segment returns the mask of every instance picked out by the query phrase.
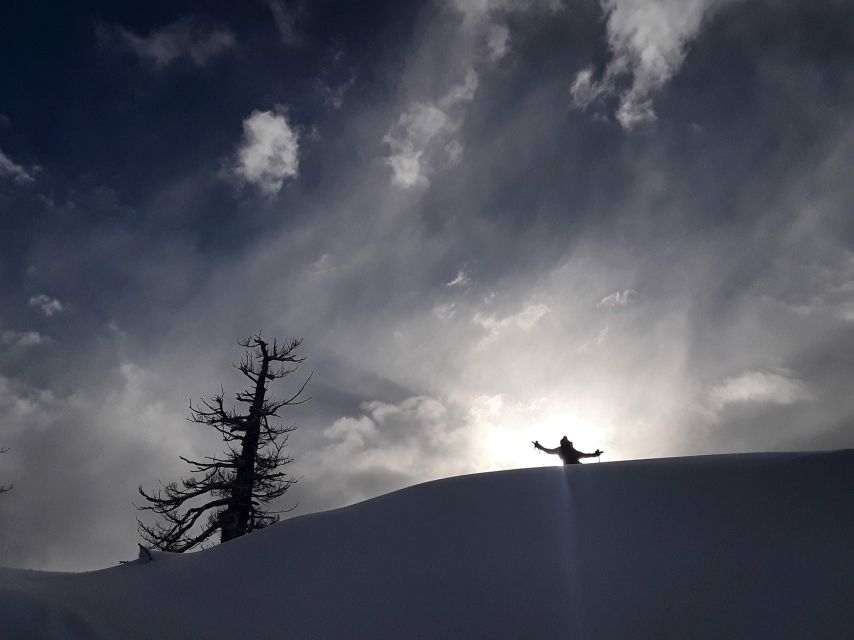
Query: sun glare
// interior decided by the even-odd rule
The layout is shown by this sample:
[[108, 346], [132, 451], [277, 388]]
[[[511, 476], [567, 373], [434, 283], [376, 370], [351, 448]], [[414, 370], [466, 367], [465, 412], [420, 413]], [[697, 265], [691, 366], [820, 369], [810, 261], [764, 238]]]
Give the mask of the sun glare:
[[557, 457], [537, 451], [532, 444], [535, 439], [548, 448], [557, 447], [561, 438], [566, 435], [580, 451], [592, 451], [603, 446], [607, 430], [599, 425], [584, 419], [554, 399], [545, 398], [529, 403], [505, 404], [499, 395], [486, 398], [479, 398], [472, 409], [472, 415], [478, 430], [478, 442], [484, 444], [479, 462], [490, 470], [559, 465], [562, 461]]

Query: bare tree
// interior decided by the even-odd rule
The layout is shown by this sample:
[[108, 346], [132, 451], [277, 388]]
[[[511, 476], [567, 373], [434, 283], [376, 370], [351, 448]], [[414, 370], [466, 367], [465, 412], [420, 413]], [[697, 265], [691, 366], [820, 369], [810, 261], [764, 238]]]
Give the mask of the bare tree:
[[222, 457], [206, 457], [201, 462], [178, 456], [189, 465], [194, 475], [181, 481], [162, 484], [161, 490], [151, 494], [138, 488], [147, 503], [136, 508], [156, 513], [163, 521], [150, 526], [138, 520], [139, 535], [150, 545], [166, 551], [185, 552], [208, 541], [219, 530], [222, 543], [277, 522], [282, 511], [265, 511], [263, 505], [283, 495], [296, 481], [281, 469], [294, 460], [283, 452], [289, 433], [297, 429], [296, 425], [284, 426], [275, 419], [283, 408], [303, 403], [310, 399], [303, 397], [310, 375], [293, 395], [274, 401], [267, 397], [268, 383], [291, 375], [305, 359], [296, 352], [303, 341], [292, 339], [280, 345], [274, 340], [270, 345], [260, 334], [238, 341], [246, 350], [242, 360], [234, 365], [251, 383], [236, 395], [236, 403], [245, 407], [243, 412], [225, 406], [223, 391], [197, 406], [190, 405], [190, 421], [207, 425], [220, 432], [228, 450]]
[[[13, 488], [13, 485], [0, 485], [0, 494], [2, 494], [9, 491]], [[4, 447], [0, 447], [0, 454], [4, 454], [8, 452], [9, 450], [8, 448]]]

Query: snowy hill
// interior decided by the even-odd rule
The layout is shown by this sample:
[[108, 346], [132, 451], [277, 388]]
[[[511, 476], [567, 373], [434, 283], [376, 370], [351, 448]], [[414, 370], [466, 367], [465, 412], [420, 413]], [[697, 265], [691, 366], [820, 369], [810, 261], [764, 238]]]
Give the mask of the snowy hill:
[[210, 550], [179, 556], [156, 554], [154, 560], [79, 575], [0, 569], [0, 637], [4, 639], [71, 638], [137, 639], [418, 638], [828, 638], [851, 637], [854, 617], [854, 450], [834, 452], [713, 456], [528, 469], [466, 476], [423, 484], [340, 510], [299, 517]]

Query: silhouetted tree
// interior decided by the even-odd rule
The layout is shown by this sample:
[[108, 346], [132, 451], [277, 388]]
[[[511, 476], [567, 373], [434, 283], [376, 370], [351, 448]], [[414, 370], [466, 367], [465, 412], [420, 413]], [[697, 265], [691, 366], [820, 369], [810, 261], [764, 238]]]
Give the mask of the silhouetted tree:
[[[0, 485], [0, 494], [2, 494], [12, 489], [14, 487], [11, 485]], [[8, 452], [9, 450], [8, 448], [4, 447], [0, 447], [0, 454], [4, 454]]]
[[242, 360], [234, 366], [252, 383], [236, 395], [236, 401], [246, 409], [240, 413], [234, 404], [230, 409], [224, 405], [223, 391], [195, 407], [190, 403], [190, 421], [211, 426], [221, 434], [229, 450], [221, 457], [205, 457], [204, 461], [196, 461], [180, 456], [200, 477], [193, 476], [163, 485], [160, 491], [150, 494], [138, 488], [148, 504], [136, 507], [160, 515], [164, 521], [150, 526], [138, 520], [139, 531], [143, 539], [152, 546], [167, 551], [184, 552], [206, 542], [219, 530], [222, 543], [277, 522], [281, 512], [264, 511], [263, 505], [283, 495], [295, 481], [281, 469], [294, 460], [283, 452], [289, 433], [297, 429], [296, 425], [284, 426], [274, 419], [284, 407], [300, 404], [310, 399], [302, 397], [311, 376], [307, 378], [295, 393], [285, 399], [271, 400], [267, 396], [269, 382], [285, 378], [295, 372], [304, 359], [296, 353], [303, 341], [292, 339], [283, 344], [263, 340], [260, 333], [238, 343], [247, 349]]

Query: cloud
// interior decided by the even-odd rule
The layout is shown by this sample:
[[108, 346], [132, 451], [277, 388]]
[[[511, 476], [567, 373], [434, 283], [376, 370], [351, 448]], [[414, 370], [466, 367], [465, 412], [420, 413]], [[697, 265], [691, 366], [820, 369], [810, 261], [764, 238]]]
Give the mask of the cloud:
[[804, 384], [791, 376], [790, 372], [785, 370], [773, 371], [761, 371], [757, 370], [746, 372], [737, 376], [728, 378], [722, 383], [712, 388], [708, 395], [713, 407], [719, 410], [729, 405], [753, 403], [758, 404], [789, 405], [811, 398], [811, 394]]
[[24, 167], [16, 163], [0, 149], [0, 177], [6, 177], [10, 178], [15, 182], [19, 184], [33, 183], [35, 179], [31, 172], [26, 170]]
[[612, 293], [604, 297], [597, 305], [599, 307], [605, 307], [614, 308], [627, 306], [637, 295], [638, 292], [633, 289], [627, 289], [629, 290], [617, 291]]
[[406, 189], [418, 186], [427, 186], [431, 181], [426, 177], [430, 167], [423, 158], [427, 146], [434, 137], [448, 125], [449, 120], [447, 114], [433, 104], [417, 104], [410, 107], [408, 112], [401, 116], [392, 132], [388, 133], [383, 140], [388, 146], [390, 153], [386, 159], [386, 164], [392, 169], [392, 183]]
[[51, 297], [44, 294], [40, 294], [30, 298], [29, 305], [38, 307], [45, 315], [49, 317], [64, 310], [64, 306], [60, 300]]
[[457, 140], [452, 140], [445, 146], [445, 150], [447, 153], [447, 166], [452, 167], [458, 165], [462, 160], [464, 149], [461, 143]]
[[[695, 38], [708, 14], [726, 0], [650, 0], [646, 2], [636, 2], [632, 0], [599, 0], [607, 17], [607, 36], [611, 57], [598, 80], [592, 67], [586, 67], [577, 73], [570, 89], [573, 107], [584, 110], [590, 108], [601, 98], [617, 95], [618, 105], [615, 116], [624, 129], [630, 130], [641, 124], [654, 121], [656, 117], [652, 104], [652, 95], [677, 73], [683, 62], [688, 44]], [[630, 79], [627, 87], [623, 88], [625, 78]]]
[[392, 183], [402, 188], [426, 187], [430, 184], [429, 175], [432, 171], [429, 152], [440, 142], [444, 144], [448, 157], [447, 164], [454, 165], [462, 155], [462, 146], [458, 141], [450, 139], [462, 124], [462, 117], [459, 107], [473, 100], [478, 84], [478, 76], [473, 69], [469, 68], [463, 83], [451, 87], [449, 91], [436, 102], [416, 102], [403, 114], [383, 139], [390, 152], [385, 161], [392, 171]]
[[510, 50], [510, 29], [505, 23], [508, 14], [536, 11], [546, 11], [551, 14], [556, 14], [565, 8], [565, 0], [448, 0], [448, 5], [463, 16], [464, 31], [476, 34], [476, 38], [486, 50], [486, 59], [492, 63], [498, 63]]
[[328, 428], [324, 430], [323, 435], [328, 441], [335, 442], [339, 451], [350, 455], [364, 448], [374, 438], [378, 435], [376, 424], [373, 419], [367, 416], [361, 416], [357, 418], [344, 417], [337, 420]]
[[275, 24], [279, 32], [282, 42], [288, 46], [293, 47], [299, 46], [302, 42], [302, 38], [296, 26], [296, 11], [280, 0], [270, 0], [268, 3], [272, 12]]
[[486, 340], [490, 341], [496, 338], [504, 331], [510, 329], [517, 329], [525, 332], [529, 331], [546, 315], [551, 311], [550, 307], [542, 303], [529, 303], [518, 313], [499, 318], [494, 314], [487, 315], [477, 311], [472, 318], [473, 323], [487, 330], [488, 334]]
[[509, 29], [503, 25], [491, 25], [488, 30], [487, 41], [487, 45], [489, 52], [490, 61], [496, 62], [503, 58], [509, 50]]
[[387, 165], [392, 169], [392, 184], [405, 188], [429, 185], [428, 173], [429, 165], [424, 157], [428, 145], [438, 134], [447, 128], [454, 129], [446, 113], [433, 104], [414, 104], [407, 112], [401, 116], [395, 128], [385, 136], [384, 141], [389, 147], [390, 153], [386, 160]]
[[[485, 60], [495, 63], [508, 53], [510, 34], [508, 26], [495, 21], [507, 13], [537, 10], [560, 11], [564, 6], [562, 0], [450, 0], [449, 6], [463, 15], [465, 28], [460, 30], [462, 44], [457, 57], [466, 69], [464, 82], [454, 86], [438, 100], [413, 102], [382, 139], [389, 152], [385, 159], [392, 172], [392, 184], [403, 189], [424, 188], [430, 186], [430, 178], [439, 164], [449, 167], [458, 166], [463, 156], [464, 147], [454, 135], [463, 122], [463, 106], [472, 101], [478, 88], [479, 78], [475, 68]], [[445, 152], [440, 156], [435, 152], [440, 149]]]
[[500, 394], [489, 396], [479, 396], [474, 398], [469, 409], [470, 413], [475, 421], [495, 420], [500, 418], [505, 408], [504, 397]]
[[356, 80], [355, 75], [344, 82], [334, 87], [318, 81], [318, 87], [326, 105], [336, 110], [340, 110], [344, 103], [345, 94], [352, 88]]
[[452, 302], [447, 304], [440, 304], [435, 306], [432, 311], [433, 315], [443, 322], [447, 322], [453, 319], [456, 315], [456, 305]]
[[275, 196], [281, 189], [286, 179], [297, 175], [299, 166], [298, 153], [299, 148], [298, 135], [291, 127], [285, 114], [279, 111], [261, 111], [255, 110], [243, 123], [243, 139], [232, 168], [233, 175], [240, 181], [256, 185], [266, 196]]
[[603, 85], [594, 81], [594, 71], [592, 67], [587, 67], [578, 72], [570, 88], [573, 104], [576, 108], [585, 109], [590, 105], [605, 92]]
[[455, 278], [445, 284], [448, 287], [455, 287], [460, 286], [460, 287], [468, 285], [471, 281], [470, 277], [462, 268], [458, 273]]
[[322, 431], [322, 443], [306, 455], [301, 462], [314, 478], [324, 478], [323, 484], [316, 483], [313, 492], [314, 501], [336, 504], [349, 503], [369, 497], [376, 492], [377, 485], [388, 491], [414, 483], [454, 474], [460, 470], [459, 461], [445, 456], [448, 446], [463, 445], [466, 440], [465, 417], [454, 412], [443, 402], [431, 396], [420, 395], [408, 397], [397, 402], [369, 401], [360, 404], [358, 415], [339, 418]]
[[121, 27], [115, 27], [115, 33], [121, 42], [140, 57], [149, 61], [156, 67], [162, 68], [185, 58], [191, 60], [196, 66], [203, 67], [211, 60], [234, 47], [237, 39], [230, 30], [205, 23], [199, 17], [189, 16], [151, 32], [145, 36], [138, 35]]
[[469, 68], [463, 83], [452, 86], [446, 95], [439, 99], [438, 103], [440, 108], [446, 111], [451, 109], [455, 106], [469, 102], [473, 99], [478, 87], [478, 77], [474, 69]]
[[[137, 536], [132, 504], [139, 483], [151, 484], [181, 471], [177, 453], [193, 454], [194, 429], [185, 424], [183, 402], [162, 402], [163, 394], [156, 389], [159, 381], [135, 364], [126, 363], [108, 369], [109, 386], [86, 386], [80, 382], [85, 373], [76, 371], [77, 381], [66, 394], [0, 375], [0, 412], [4, 417], [4, 441], [13, 451], [4, 461], [3, 479], [15, 484], [18, 495], [8, 494], [0, 505], [0, 545], [7, 560], [21, 567], [50, 566], [57, 570], [76, 571], [112, 564], [130, 555]], [[38, 496], [39, 508], [32, 508], [33, 496]]]
[[486, 18], [493, 13], [524, 11], [535, 9], [546, 10], [553, 12], [558, 12], [564, 8], [564, 0], [449, 0], [449, 5], [461, 13], [467, 22], [476, 22]]
[[832, 247], [827, 247], [821, 254], [820, 259], [812, 263], [801, 264], [799, 276], [809, 282], [808, 296], [801, 296], [797, 303], [788, 305], [793, 311], [805, 315], [827, 313], [833, 314], [847, 322], [854, 322], [854, 252], [847, 249], [834, 251]]
[[323, 253], [317, 260], [312, 263], [311, 268], [312, 273], [321, 277], [333, 276], [337, 271], [332, 255], [328, 253]]
[[35, 331], [25, 331], [21, 332], [17, 331], [7, 330], [0, 335], [0, 339], [4, 344], [17, 347], [25, 347], [38, 345], [46, 343], [51, 340], [47, 337]]

